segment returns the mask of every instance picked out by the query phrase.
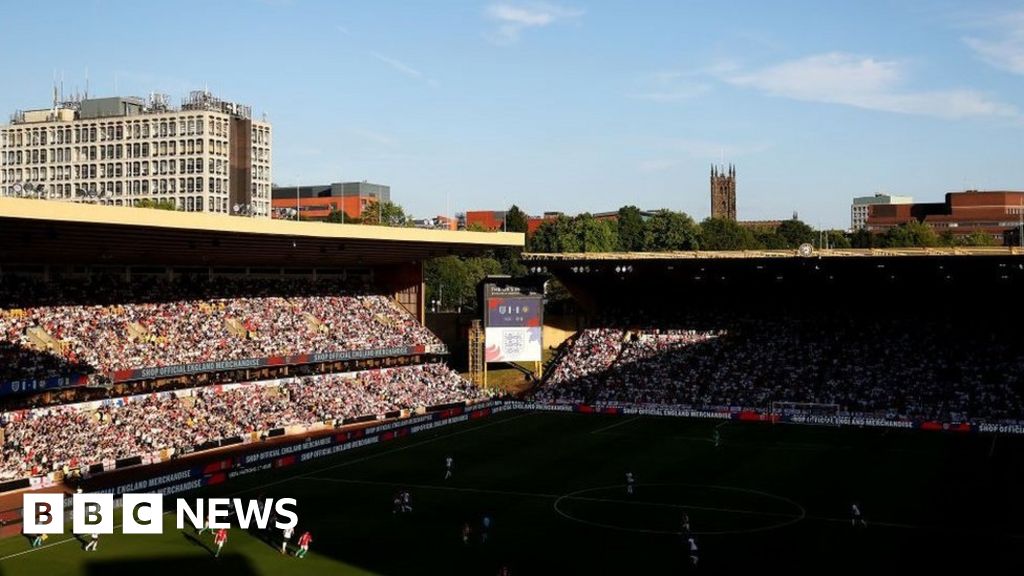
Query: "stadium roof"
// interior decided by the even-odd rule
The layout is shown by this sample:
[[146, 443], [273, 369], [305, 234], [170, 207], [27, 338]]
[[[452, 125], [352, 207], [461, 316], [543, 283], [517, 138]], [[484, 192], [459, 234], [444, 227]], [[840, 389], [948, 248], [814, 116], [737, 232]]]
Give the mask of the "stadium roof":
[[894, 248], [813, 250], [809, 255], [802, 255], [796, 249], [777, 250], [707, 251], [631, 252], [603, 253], [523, 253], [522, 258], [525, 262], [540, 263], [590, 261], [655, 261], [678, 260], [700, 260], [787, 259], [811, 257], [816, 258], [927, 257], [970, 256], [995, 256], [1024, 255], [1024, 249], [1017, 247], [936, 247], [934, 248]]
[[0, 198], [0, 263], [18, 263], [119, 264], [255, 266], [304, 266], [377, 265], [415, 262], [437, 256], [471, 254], [495, 248], [524, 246], [524, 235], [520, 233], [454, 231], [313, 222], [301, 222], [200, 213], [190, 213], [141, 208], [115, 207], [28, 199]]
[[1024, 250], [1018, 247], [990, 247], [982, 248], [938, 248], [811, 251], [806, 257], [795, 250], [729, 251], [713, 252], [526, 254], [523, 260], [529, 272], [550, 272], [560, 280], [581, 308], [597, 315], [622, 312], [642, 318], [643, 314], [677, 314], [682, 311], [760, 314], [816, 310], [823, 312], [844, 309], [882, 315], [935, 314], [948, 308], [976, 317], [1005, 316], [1024, 284]]

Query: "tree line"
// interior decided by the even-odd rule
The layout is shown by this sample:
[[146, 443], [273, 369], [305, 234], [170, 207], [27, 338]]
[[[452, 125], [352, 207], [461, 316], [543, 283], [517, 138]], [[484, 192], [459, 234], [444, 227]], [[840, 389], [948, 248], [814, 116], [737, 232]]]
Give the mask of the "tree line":
[[[818, 248], [875, 248], [965, 246], [988, 246], [1000, 244], [987, 234], [954, 235], [948, 231], [939, 234], [930, 226], [914, 221], [875, 235], [863, 229], [850, 233], [840, 230], [817, 230], [795, 217], [781, 222], [776, 226], [744, 226], [732, 220], [708, 218], [698, 223], [686, 213], [665, 209], [646, 214], [634, 206], [624, 206], [618, 210], [616, 218], [598, 218], [588, 213], [570, 217], [564, 215], [545, 221], [527, 238], [526, 251], [542, 253], [587, 252], [656, 252], [684, 250], [737, 250], [794, 249], [805, 243]], [[499, 274], [522, 277], [527, 271], [520, 261], [522, 248], [492, 249], [474, 257], [448, 256], [428, 260], [424, 266], [427, 308], [446, 311], [470, 311], [477, 309], [476, 286], [485, 276]], [[377, 210], [369, 209], [361, 223], [393, 226], [409, 226], [410, 220], [400, 205], [385, 203]], [[506, 213], [504, 227], [505, 231], [527, 233], [529, 216], [514, 204]], [[342, 222], [340, 213], [327, 221]]]
[[685, 213], [663, 209], [654, 212], [647, 217], [635, 206], [621, 207], [614, 219], [600, 219], [586, 213], [573, 217], [561, 216], [543, 223], [528, 240], [528, 251], [545, 253], [638, 251], [655, 252], [682, 250], [735, 250], [794, 249], [806, 243], [818, 248], [868, 248], [966, 246], [988, 246], [1000, 244], [988, 234], [955, 235], [950, 231], [938, 233], [928, 225], [915, 221], [898, 226], [877, 235], [863, 229], [850, 234], [841, 230], [817, 230], [796, 218], [782, 221], [776, 226], [743, 225], [731, 220], [708, 218], [698, 223]]

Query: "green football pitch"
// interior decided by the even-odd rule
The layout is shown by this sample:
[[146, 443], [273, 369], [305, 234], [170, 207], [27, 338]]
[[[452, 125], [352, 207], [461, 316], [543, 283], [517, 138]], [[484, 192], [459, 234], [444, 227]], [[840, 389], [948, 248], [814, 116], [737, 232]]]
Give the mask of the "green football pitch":
[[[0, 576], [41, 575], [223, 575], [406, 574], [495, 575], [505, 565], [513, 576], [540, 574], [877, 574], [1024, 573], [1024, 437], [778, 425], [669, 418], [514, 412], [426, 432], [298, 466], [241, 478], [194, 496], [291, 497], [298, 499], [299, 533], [309, 529], [315, 539], [305, 560], [279, 554], [279, 534], [233, 529], [220, 559], [212, 558], [212, 535], [177, 530], [168, 514], [163, 535], [103, 535], [97, 552], [83, 552], [81, 542], [69, 536], [50, 538], [44, 547], [32, 550], [24, 536], [0, 540]], [[699, 564], [692, 568], [680, 530], [682, 513], [688, 514], [699, 552]], [[394, 515], [391, 500], [398, 490], [409, 490], [413, 512]], [[868, 526], [851, 527], [850, 504], [860, 504]], [[454, 477], [444, 479], [444, 458], [454, 457]], [[635, 474], [635, 493], [626, 494], [625, 472]], [[481, 522], [484, 515], [493, 520], [485, 542]], [[463, 543], [462, 530], [467, 522], [472, 529], [468, 543]], [[716, 429], [722, 441], [717, 448], [711, 440]]]

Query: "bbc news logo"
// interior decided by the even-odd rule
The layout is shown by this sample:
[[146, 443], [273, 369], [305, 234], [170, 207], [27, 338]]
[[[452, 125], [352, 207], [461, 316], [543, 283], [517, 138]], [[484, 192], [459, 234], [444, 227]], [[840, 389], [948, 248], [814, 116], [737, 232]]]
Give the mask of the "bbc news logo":
[[[240, 529], [256, 528], [264, 531], [271, 526], [278, 529], [295, 528], [298, 518], [294, 510], [297, 501], [293, 498], [252, 500], [216, 498], [188, 500], [178, 497], [175, 506], [177, 530], [183, 530], [188, 524], [198, 530], [205, 525], [214, 529], [231, 528], [228, 518], [233, 516]], [[115, 501], [112, 494], [97, 494], [77, 493], [72, 496], [72, 534], [114, 534]], [[138, 493], [122, 495], [122, 521], [120, 529], [123, 534], [159, 534], [163, 533], [164, 495], [157, 493]], [[64, 494], [23, 494], [23, 531], [27, 534], [62, 534], [65, 529]]]

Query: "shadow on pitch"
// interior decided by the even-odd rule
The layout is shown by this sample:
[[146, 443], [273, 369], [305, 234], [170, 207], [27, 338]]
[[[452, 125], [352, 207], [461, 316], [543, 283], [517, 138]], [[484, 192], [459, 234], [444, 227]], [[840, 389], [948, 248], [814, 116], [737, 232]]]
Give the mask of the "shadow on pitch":
[[198, 576], [210, 574], [220, 576], [254, 576], [258, 574], [247, 557], [235, 554], [226, 554], [218, 558], [155, 557], [144, 559], [104, 560], [90, 560], [83, 573], [89, 576], [137, 576], [147, 574], [168, 574]]
[[281, 530], [271, 529], [248, 528], [243, 531], [255, 539], [259, 540], [275, 551], [280, 551], [283, 536]]
[[202, 548], [208, 553], [212, 556], [215, 552], [211, 547], [206, 544], [198, 534], [193, 534], [187, 531], [181, 531], [182, 534], [185, 540], [189, 541], [190, 543], [194, 545]]

